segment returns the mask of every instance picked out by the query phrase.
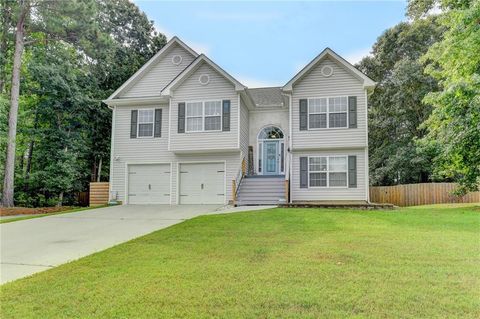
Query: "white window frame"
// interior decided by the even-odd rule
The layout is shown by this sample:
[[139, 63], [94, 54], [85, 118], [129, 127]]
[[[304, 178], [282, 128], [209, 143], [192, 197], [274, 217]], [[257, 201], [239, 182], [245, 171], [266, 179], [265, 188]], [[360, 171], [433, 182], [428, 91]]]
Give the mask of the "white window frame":
[[[153, 138], [155, 133], [155, 109], [147, 108], [143, 108], [145, 109], [138, 109], [137, 112], [137, 138], [141, 138], [139, 139], [146, 138]], [[150, 136], [139, 136], [139, 130], [140, 124], [152, 124], [152, 135]], [[153, 113], [153, 118], [152, 122], [144, 122], [140, 123], [140, 112], [144, 112], [142, 111], [149, 111]]]
[[[348, 188], [348, 155], [320, 155], [316, 156], [308, 156], [307, 163], [308, 188], [339, 188], [341, 189]], [[338, 157], [345, 158], [346, 164], [346, 170], [344, 171], [331, 171], [329, 168], [330, 162], [330, 158], [332, 158], [333, 157]], [[323, 171], [310, 171], [310, 158], [326, 158], [327, 160], [326, 166], [327, 170]], [[330, 179], [329, 177], [330, 173], [345, 173], [346, 175], [346, 185], [344, 186], [330, 186]], [[310, 186], [310, 173], [326, 173], [326, 186]]]
[[[204, 132], [221, 132], [222, 130], [223, 116], [223, 100], [209, 100], [205, 101], [191, 101], [185, 102], [185, 132], [187, 133]], [[209, 103], [207, 102], [220, 102], [221, 111], [220, 114], [220, 129], [216, 130], [205, 130], [205, 121], [206, 117], [215, 117], [213, 116], [206, 116], [205, 113], [205, 103]], [[202, 105], [202, 112], [201, 116], [188, 116], [188, 106], [189, 104], [193, 104], [196, 103], [201, 103]], [[198, 118], [201, 117], [202, 119], [202, 129], [200, 130], [188, 130], [188, 118]]]
[[[349, 121], [348, 110], [349, 112], [348, 103], [348, 96], [329, 96], [327, 97], [313, 97], [307, 98], [307, 128], [308, 130], [312, 130], [341, 129], [349, 128]], [[330, 98], [346, 98], [347, 100], [347, 107], [345, 112], [330, 112]], [[311, 114], [315, 115], [316, 114], [326, 114], [326, 123], [328, 125], [324, 128], [310, 128], [310, 116]], [[330, 127], [330, 123], [329, 118], [330, 113], [334, 114], [341, 113], [345, 113], [346, 115], [346, 126], [342, 127]], [[326, 99], [326, 112], [310, 112], [310, 100], [314, 100], [312, 99]]]

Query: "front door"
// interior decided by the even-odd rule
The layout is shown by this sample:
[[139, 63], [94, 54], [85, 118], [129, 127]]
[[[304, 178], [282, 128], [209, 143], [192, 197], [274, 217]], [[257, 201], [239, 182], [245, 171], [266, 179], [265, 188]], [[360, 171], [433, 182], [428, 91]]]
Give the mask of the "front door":
[[264, 167], [263, 169], [264, 175], [277, 175], [278, 173], [278, 141], [265, 141], [264, 144], [264, 153], [263, 157], [264, 161]]

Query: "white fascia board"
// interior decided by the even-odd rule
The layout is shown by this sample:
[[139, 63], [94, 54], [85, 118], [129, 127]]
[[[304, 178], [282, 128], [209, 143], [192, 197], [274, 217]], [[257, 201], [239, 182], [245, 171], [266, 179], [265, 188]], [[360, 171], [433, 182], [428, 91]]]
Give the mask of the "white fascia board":
[[363, 83], [364, 88], [372, 88], [377, 84], [374, 81], [357, 69], [351, 64], [339, 55], [329, 48], [327, 48], [324, 50], [292, 78], [288, 83], [283, 86], [282, 90], [286, 92], [291, 92], [293, 88], [294, 83], [301, 79], [307, 73], [316, 65], [327, 56], [330, 57], [342, 65], [348, 70]]
[[147, 62], [124, 83], [113, 93], [109, 96], [107, 100], [115, 99], [119, 94], [123, 91], [133, 85], [138, 78], [145, 72], [151, 68], [155, 63], [157, 61], [163, 56], [166, 51], [176, 43], [182, 47], [190, 53], [196, 58], [199, 54], [193, 50], [177, 37], [175, 35], [172, 39]]
[[114, 106], [120, 106], [136, 104], [137, 105], [145, 104], [158, 103], [168, 103], [169, 99], [165, 97], [155, 96], [153, 97], [147, 97], [133, 98], [115, 99], [111, 99], [103, 100], [102, 102], [108, 105], [109, 107]]
[[170, 83], [161, 91], [161, 96], [170, 96], [173, 90], [177, 87], [194, 72], [197, 68], [202, 62], [206, 63], [234, 85], [237, 92], [245, 90], [246, 87], [216, 64], [203, 54], [201, 54], [193, 63], [184, 70]]

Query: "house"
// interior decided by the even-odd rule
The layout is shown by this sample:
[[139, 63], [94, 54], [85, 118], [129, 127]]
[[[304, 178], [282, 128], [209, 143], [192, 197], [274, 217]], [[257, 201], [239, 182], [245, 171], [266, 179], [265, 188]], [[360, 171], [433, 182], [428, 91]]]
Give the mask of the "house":
[[239, 205], [313, 201], [368, 201], [367, 92], [376, 84], [329, 48], [324, 50], [282, 87], [248, 88], [203, 54], [199, 54], [175, 36], [153, 57], [104, 102], [113, 110], [111, 145], [110, 188], [111, 197], [125, 204], [225, 204], [234, 202]]

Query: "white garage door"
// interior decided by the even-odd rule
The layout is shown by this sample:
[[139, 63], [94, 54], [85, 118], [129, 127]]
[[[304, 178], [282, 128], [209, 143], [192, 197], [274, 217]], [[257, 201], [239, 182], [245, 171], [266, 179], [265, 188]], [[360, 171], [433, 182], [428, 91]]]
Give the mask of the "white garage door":
[[128, 204], [170, 204], [170, 164], [136, 164], [128, 166]]
[[223, 204], [225, 201], [225, 167], [224, 163], [191, 163], [187, 164], [180, 164], [180, 204]]

